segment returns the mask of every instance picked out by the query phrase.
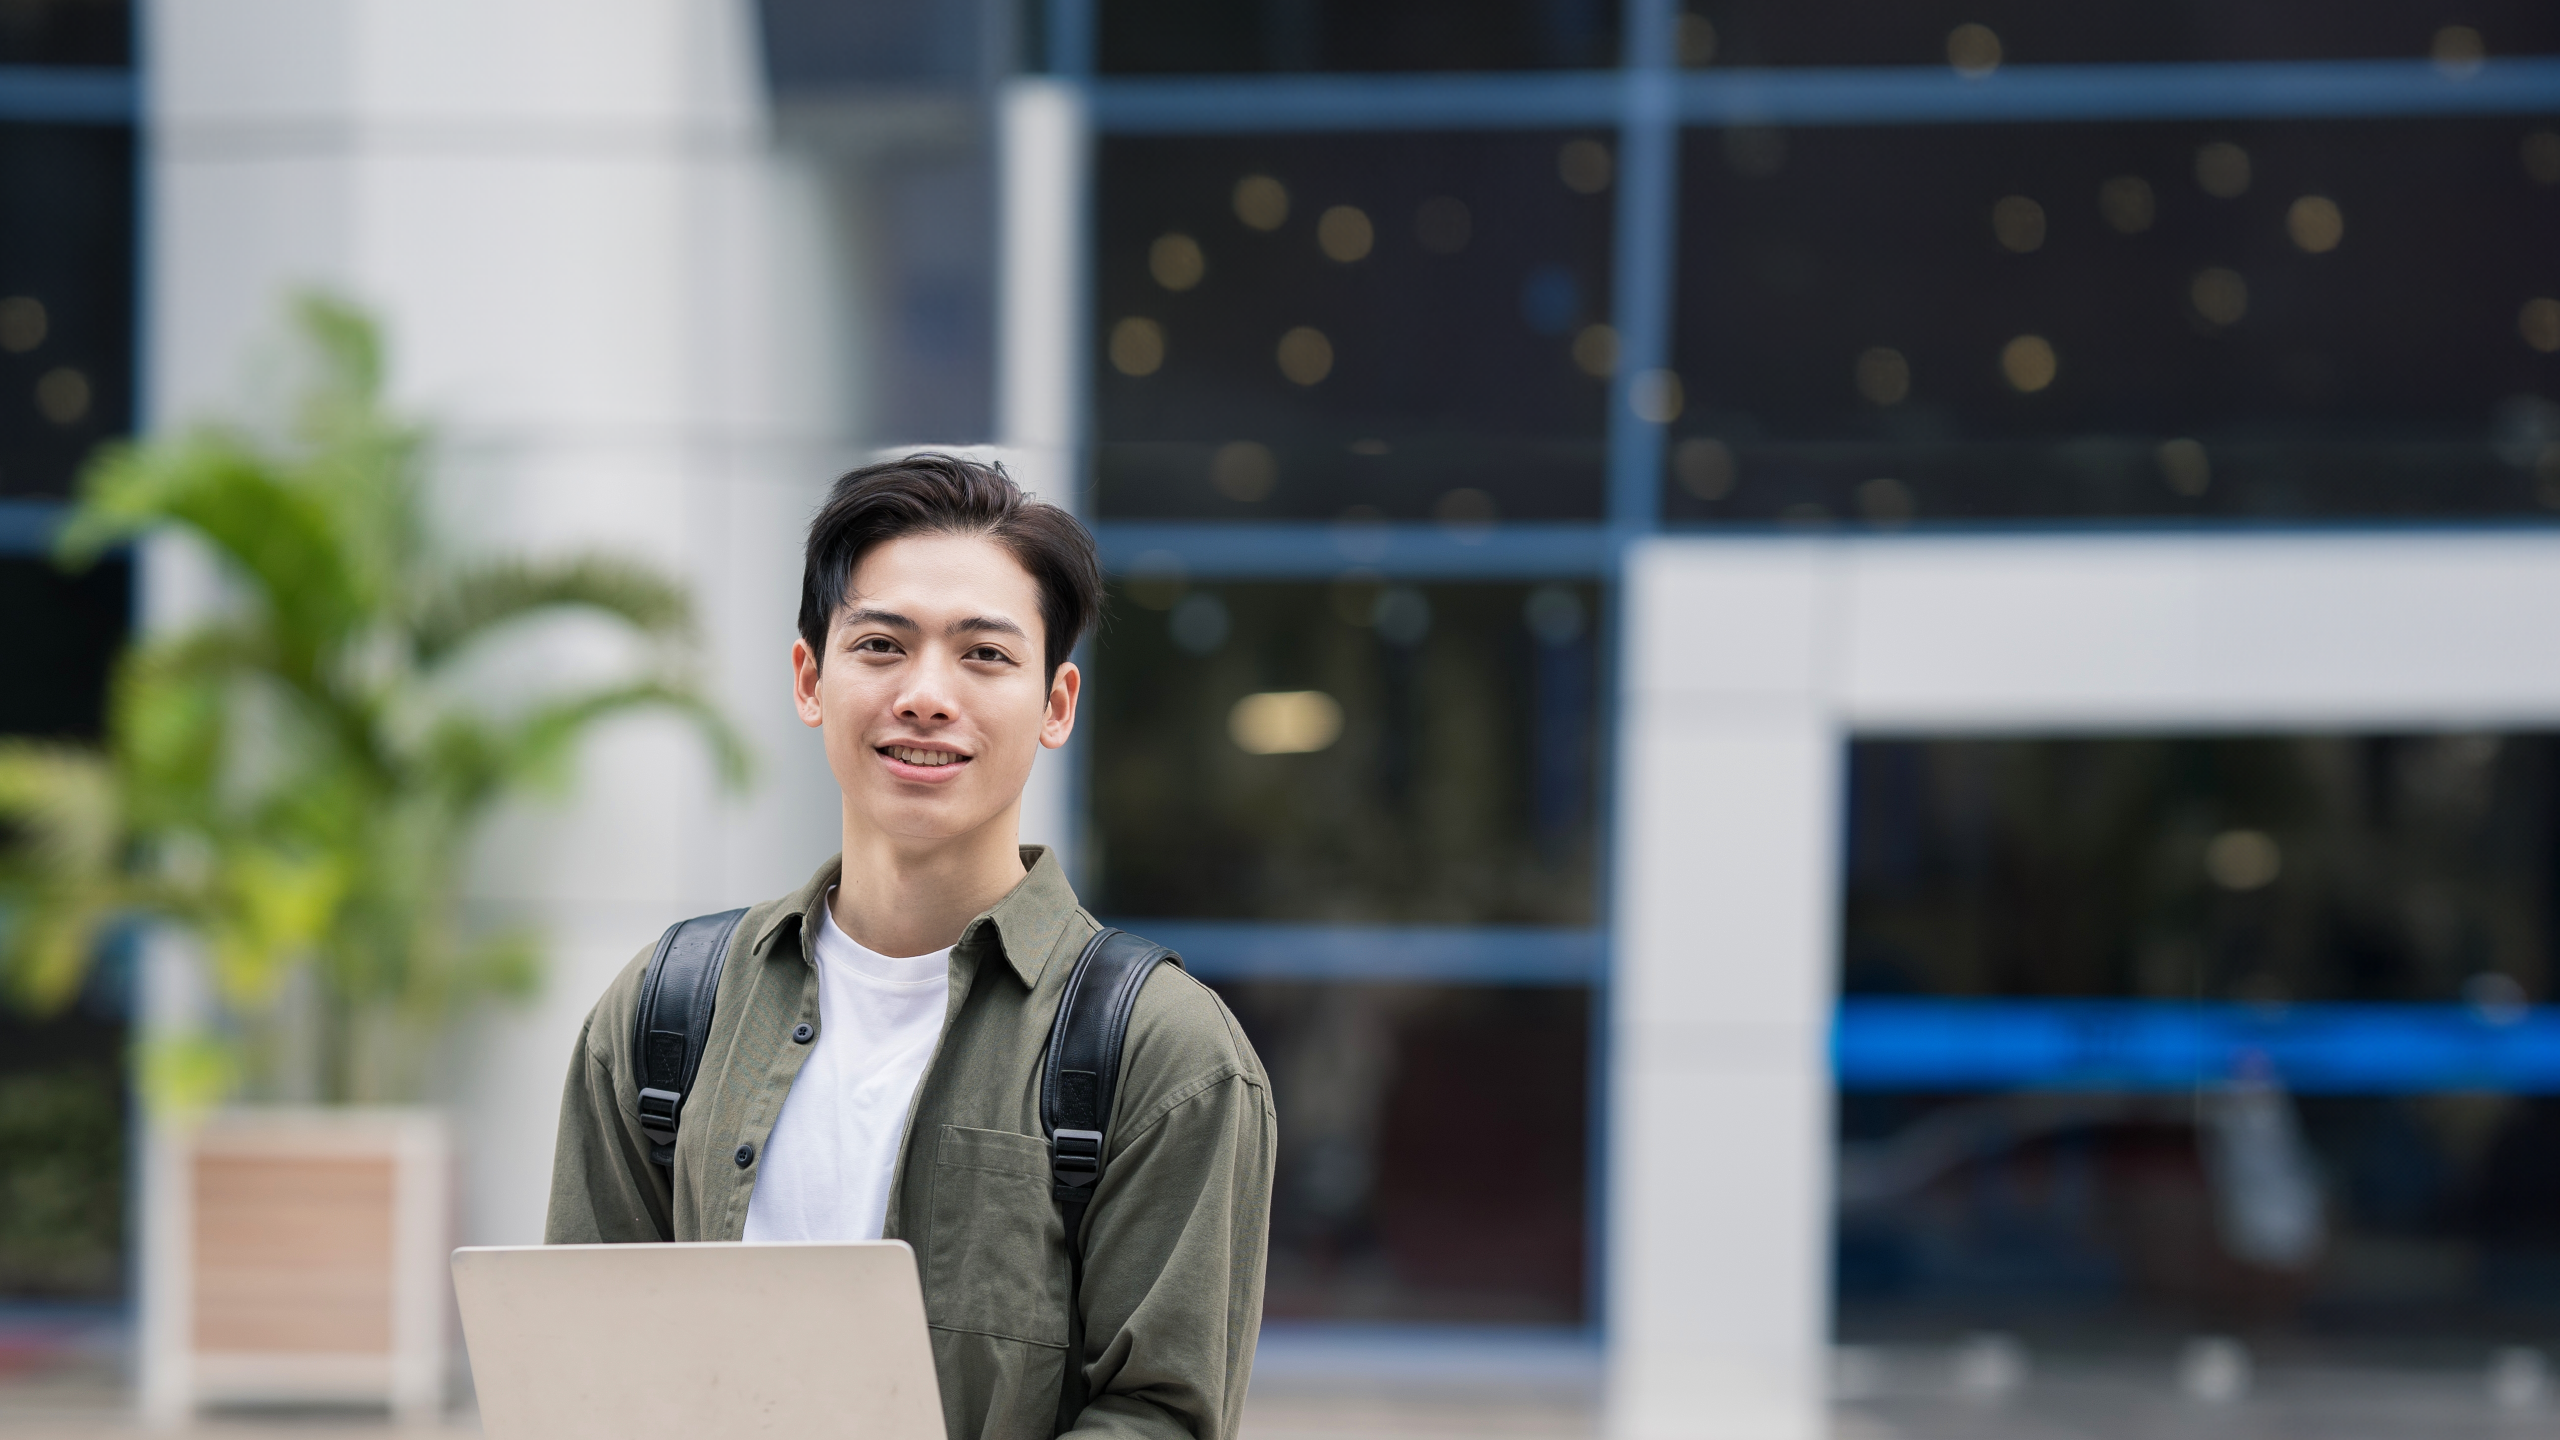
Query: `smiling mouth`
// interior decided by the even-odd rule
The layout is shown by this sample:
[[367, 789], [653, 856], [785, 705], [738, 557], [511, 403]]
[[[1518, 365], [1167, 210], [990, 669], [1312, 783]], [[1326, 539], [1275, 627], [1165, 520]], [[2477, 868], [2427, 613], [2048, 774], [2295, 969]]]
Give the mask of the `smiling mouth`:
[[925, 767], [936, 767], [964, 763], [972, 757], [960, 753], [895, 745], [879, 747], [879, 753], [905, 763]]

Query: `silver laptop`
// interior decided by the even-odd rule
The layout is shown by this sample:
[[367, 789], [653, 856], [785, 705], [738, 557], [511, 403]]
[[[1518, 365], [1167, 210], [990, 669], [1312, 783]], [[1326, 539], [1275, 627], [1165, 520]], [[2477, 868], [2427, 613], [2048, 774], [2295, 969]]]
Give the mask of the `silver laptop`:
[[858, 1437], [862, 1440], [944, 1440], [942, 1412], [912, 1251], [901, 1241], [832, 1244], [677, 1244], [464, 1248], [453, 1253], [454, 1276], [484, 1431], [489, 1440], [700, 1440], [717, 1436]]

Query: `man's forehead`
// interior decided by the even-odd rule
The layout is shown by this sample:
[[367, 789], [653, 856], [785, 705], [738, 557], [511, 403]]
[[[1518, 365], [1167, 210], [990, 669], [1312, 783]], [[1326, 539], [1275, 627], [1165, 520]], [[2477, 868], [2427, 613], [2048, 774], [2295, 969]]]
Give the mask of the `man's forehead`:
[[1002, 616], [1033, 626], [1040, 622], [1038, 583], [1007, 548], [985, 536], [906, 535], [871, 548], [854, 566], [837, 613], [864, 607], [890, 609], [919, 619], [963, 613]]

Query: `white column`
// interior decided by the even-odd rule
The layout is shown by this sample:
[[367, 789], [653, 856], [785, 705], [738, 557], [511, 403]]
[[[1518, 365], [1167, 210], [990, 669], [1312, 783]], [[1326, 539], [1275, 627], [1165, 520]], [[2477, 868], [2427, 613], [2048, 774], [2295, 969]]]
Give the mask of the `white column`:
[[1827, 1344], [1831, 1102], [1827, 1044], [1834, 950], [1841, 738], [1825, 703], [1826, 566], [1817, 547], [1779, 542], [1740, 547], [1659, 542], [1637, 549], [1627, 567], [1624, 713], [1619, 754], [1607, 1226], [1608, 1434], [1623, 1440], [1687, 1437], [1807, 1440], [1823, 1431], [1822, 1363]]
[[[1072, 510], [1083, 509], [1087, 261], [1086, 250], [1090, 140], [1083, 96], [1075, 85], [1040, 77], [1008, 80], [999, 95], [997, 120], [1001, 243], [999, 272], [996, 421], [1001, 452], [1009, 469], [1028, 489]], [[1070, 751], [1046, 753], [1037, 762], [1024, 796], [1022, 834], [1025, 841], [1053, 845], [1073, 876], [1078, 829], [1071, 791]]]
[[[703, 749], [670, 720], [636, 718], [601, 733], [587, 751], [572, 804], [527, 806], [503, 819], [484, 853], [474, 902], [486, 917], [531, 920], [548, 937], [549, 977], [539, 1000], [470, 1028], [456, 1043], [447, 1096], [461, 1106], [467, 1239], [523, 1242], [539, 1235], [560, 1085], [579, 1020], [614, 973], [673, 919], [783, 893], [835, 848], [835, 793], [816, 744], [789, 713], [786, 654], [793, 631], [802, 525], [839, 456], [832, 381], [786, 359], [831, 352], [794, 335], [796, 285], [821, 258], [782, 233], [749, 0], [154, 0], [149, 6], [148, 386], [159, 424], [232, 403], [290, 285], [318, 282], [349, 292], [384, 318], [398, 400], [441, 423], [434, 509], [462, 545], [537, 553], [602, 547], [651, 559], [692, 582], [710, 645], [704, 677], [759, 754], [758, 788], [741, 802], [718, 794]], [[544, 667], [574, 671], [613, 651], [603, 633], [570, 626], [549, 637]]]

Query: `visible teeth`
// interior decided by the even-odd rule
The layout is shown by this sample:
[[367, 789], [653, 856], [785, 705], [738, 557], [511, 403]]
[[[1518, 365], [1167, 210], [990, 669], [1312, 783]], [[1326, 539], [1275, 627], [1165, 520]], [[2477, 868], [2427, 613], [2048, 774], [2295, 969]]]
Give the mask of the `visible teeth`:
[[934, 751], [898, 746], [883, 747], [892, 757], [907, 763], [928, 767], [945, 765], [957, 762], [965, 757], [950, 752]]

